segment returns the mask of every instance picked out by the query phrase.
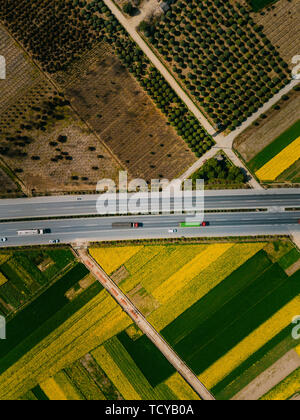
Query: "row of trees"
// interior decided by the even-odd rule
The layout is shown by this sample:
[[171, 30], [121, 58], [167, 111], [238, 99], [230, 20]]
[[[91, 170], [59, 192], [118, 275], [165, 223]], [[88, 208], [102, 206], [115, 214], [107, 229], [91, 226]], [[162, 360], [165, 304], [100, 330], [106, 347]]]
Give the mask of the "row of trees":
[[194, 0], [181, 0], [174, 3], [170, 10], [159, 20], [154, 20], [150, 22], [143, 22], [140, 28], [145, 34], [161, 55], [172, 67], [174, 72], [194, 97], [202, 108], [217, 124], [232, 130], [240, 124], [282, 88], [289, 80], [288, 65], [283, 61], [278, 52], [264, 34], [261, 26], [256, 25], [246, 8], [237, 3], [226, 2], [205, 0], [201, 2]]

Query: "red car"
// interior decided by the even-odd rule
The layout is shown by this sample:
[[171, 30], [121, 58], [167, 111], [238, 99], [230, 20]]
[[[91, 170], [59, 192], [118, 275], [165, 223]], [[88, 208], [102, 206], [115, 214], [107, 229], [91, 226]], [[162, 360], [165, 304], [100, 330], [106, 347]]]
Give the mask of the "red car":
[[205, 227], [208, 226], [208, 222], [205, 222], [205, 221], [201, 223], [201, 226]]
[[141, 223], [136, 222], [132, 224], [133, 229], [134, 228], [138, 228], [143, 227], [143, 224]]

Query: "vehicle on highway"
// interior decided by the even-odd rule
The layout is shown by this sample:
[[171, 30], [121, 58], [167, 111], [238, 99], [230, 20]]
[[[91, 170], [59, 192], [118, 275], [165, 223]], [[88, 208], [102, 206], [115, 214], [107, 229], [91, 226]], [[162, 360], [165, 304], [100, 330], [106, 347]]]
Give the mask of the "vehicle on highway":
[[51, 240], [50, 239], [49, 244], [56, 244], [60, 243], [60, 240], [58, 239], [54, 239], [56, 240]]
[[167, 232], [172, 233], [176, 233], [179, 231], [176, 229], [171, 229]]
[[135, 228], [139, 228], [143, 226], [143, 224], [142, 223], [134, 222], [116, 222], [111, 224], [113, 229], [118, 229]]
[[49, 232], [45, 229], [30, 229], [26, 230], [21, 230], [16, 233], [20, 236], [22, 236], [29, 235], [27, 236], [34, 235], [42, 235]]
[[0, 240], [0, 242], [7, 242], [8, 239], [6, 237], [2, 237]]

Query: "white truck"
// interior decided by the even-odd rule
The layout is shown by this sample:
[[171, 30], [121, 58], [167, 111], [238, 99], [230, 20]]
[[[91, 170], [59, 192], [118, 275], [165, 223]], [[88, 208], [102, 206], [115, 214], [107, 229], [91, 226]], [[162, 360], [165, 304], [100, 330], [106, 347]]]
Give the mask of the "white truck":
[[46, 233], [46, 230], [44, 229], [31, 229], [27, 230], [21, 230], [17, 232], [19, 236], [23, 236], [28, 235], [28, 236], [33, 235], [42, 235]]

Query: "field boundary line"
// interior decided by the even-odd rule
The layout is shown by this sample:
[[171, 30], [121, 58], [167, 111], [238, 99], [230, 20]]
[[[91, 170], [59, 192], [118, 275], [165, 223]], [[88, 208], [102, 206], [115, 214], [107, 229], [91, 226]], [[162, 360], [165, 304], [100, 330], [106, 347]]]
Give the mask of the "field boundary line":
[[104, 287], [129, 316], [138, 326], [165, 357], [194, 390], [203, 400], [216, 400], [213, 396], [192, 371], [182, 360], [170, 346], [138, 310], [125, 294], [120, 289], [114, 282], [103, 270], [97, 262], [91, 257], [86, 249], [76, 249], [78, 256], [85, 265]]
[[[9, 35], [12, 39], [22, 51], [30, 62], [40, 73], [55, 89], [57, 91], [65, 90], [62, 88], [54, 81], [50, 75], [41, 68], [38, 62], [34, 61], [30, 54], [28, 53], [22, 45], [12, 34], [6, 26], [4, 28]], [[107, 146], [90, 125], [78, 112], [73, 106], [71, 102], [68, 105], [72, 110], [80, 121], [85, 124], [88, 129], [98, 140], [111, 156], [115, 160], [116, 166], [120, 166], [121, 169], [125, 168], [124, 164], [115, 156], [111, 149]]]

